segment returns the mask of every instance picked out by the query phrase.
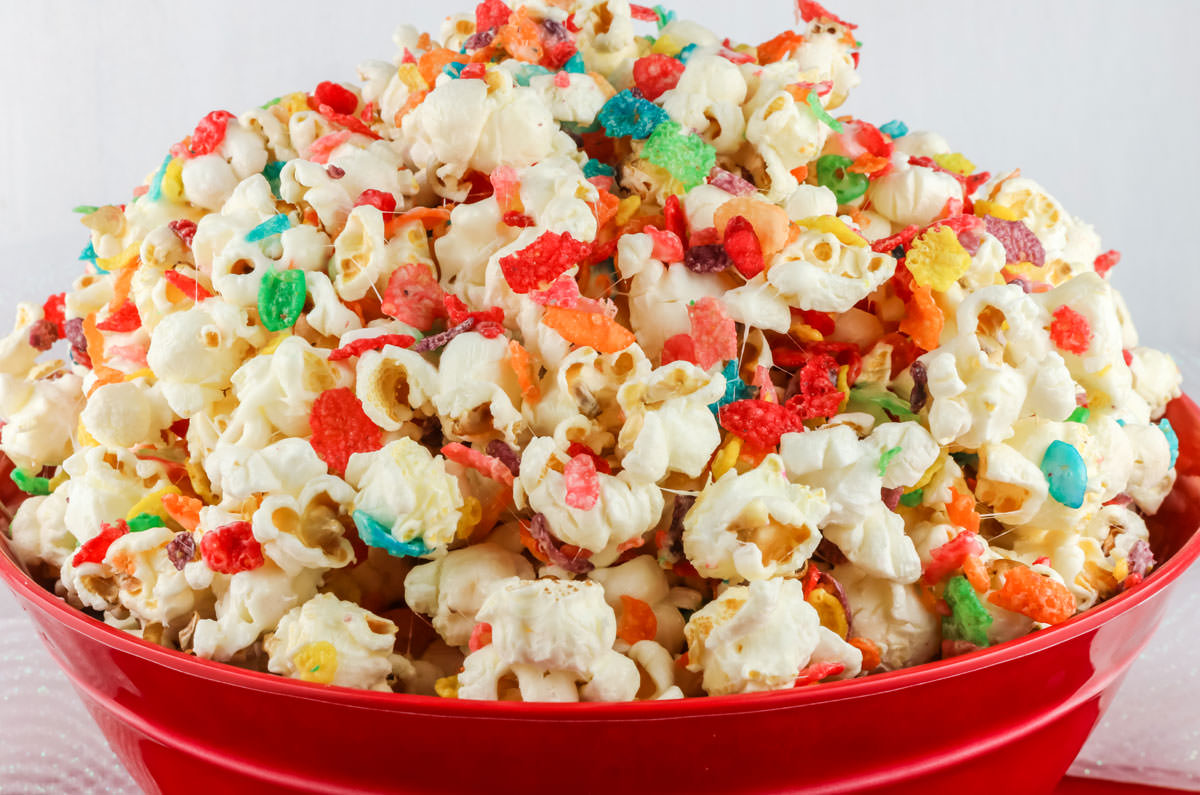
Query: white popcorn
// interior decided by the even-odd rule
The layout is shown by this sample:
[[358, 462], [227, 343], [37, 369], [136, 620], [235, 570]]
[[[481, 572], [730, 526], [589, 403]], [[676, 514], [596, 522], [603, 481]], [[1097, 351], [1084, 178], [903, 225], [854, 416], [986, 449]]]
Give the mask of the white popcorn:
[[499, 689], [506, 675], [514, 678], [522, 701], [629, 701], [635, 698], [641, 681], [635, 663], [612, 649], [616, 636], [616, 616], [604, 600], [604, 589], [597, 583], [550, 580], [525, 581], [514, 578], [496, 584], [478, 612], [478, 619], [492, 625], [492, 643], [467, 657], [459, 681], [459, 698], [494, 700], [500, 697]]
[[726, 59], [715, 54], [696, 53], [689, 60], [675, 88], [664, 93], [660, 100], [663, 109], [686, 129], [695, 130], [720, 154], [736, 151], [741, 145], [746, 131], [746, 121], [741, 107], [747, 96], [746, 81], [738, 67]]
[[577, 39], [577, 46], [589, 68], [604, 74], [620, 71], [628, 71], [632, 66], [632, 61], [639, 55], [629, 0], [581, 0], [575, 11], [575, 22], [581, 29]]
[[67, 529], [64, 518], [67, 505], [64, 490], [59, 490], [48, 496], [32, 496], [24, 501], [13, 516], [9, 528], [13, 548], [19, 559], [32, 569], [44, 567], [58, 571], [75, 550], [77, 542]]
[[99, 534], [102, 525], [126, 517], [131, 509], [147, 496], [171, 488], [166, 467], [162, 463], [151, 460], [140, 459], [126, 449], [108, 449], [98, 446], [80, 448], [61, 465], [70, 478], [58, 488], [67, 503], [63, 519], [66, 529], [82, 544]]
[[115, 448], [127, 448], [155, 438], [176, 419], [159, 390], [140, 380], [135, 382], [124, 382], [102, 385], [91, 394], [79, 418], [89, 434], [104, 446]]
[[183, 311], [169, 315], [155, 328], [146, 360], [157, 378], [164, 397], [174, 412], [181, 417], [188, 418], [208, 408], [221, 397], [234, 372], [248, 355], [265, 341], [265, 333], [259, 326], [249, 324], [246, 312], [220, 300], [210, 299]]
[[851, 563], [834, 568], [832, 574], [844, 588], [852, 617], [852, 635], [869, 639], [879, 648], [882, 664], [887, 671], [922, 664], [934, 658], [940, 647], [940, 619], [924, 607], [917, 594], [916, 585], [901, 584], [869, 575]]
[[[293, 608], [281, 618], [275, 631], [265, 639], [264, 647], [269, 655], [268, 670], [285, 676], [339, 686], [390, 692], [389, 678], [393, 672], [391, 653], [397, 629], [395, 624], [370, 612], [351, 602], [342, 601], [330, 594], [318, 594], [299, 606]], [[312, 665], [309, 655], [317, 644], [327, 645], [333, 649], [333, 672], [326, 671], [324, 665], [316, 672], [302, 666], [306, 663]]]
[[443, 349], [438, 368], [439, 391], [433, 396], [433, 404], [442, 420], [443, 431], [449, 440], [459, 440], [494, 437], [497, 432], [511, 442], [515, 442], [523, 427], [523, 418], [516, 406], [520, 401], [520, 389], [515, 372], [508, 363], [508, 342], [503, 336], [489, 339], [475, 332], [467, 332], [457, 336]]
[[895, 273], [896, 260], [887, 254], [878, 254], [865, 245], [845, 245], [832, 233], [804, 230], [769, 262], [766, 274], [767, 281], [788, 304], [799, 308], [828, 312], [846, 312]]
[[1135, 347], [1130, 351], [1134, 362], [1130, 365], [1133, 381], [1133, 390], [1150, 406], [1150, 418], [1157, 419], [1163, 415], [1167, 403], [1183, 394], [1180, 389], [1181, 377], [1178, 367], [1168, 355], [1153, 349], [1142, 347]]
[[963, 190], [959, 183], [952, 175], [921, 166], [908, 166], [905, 157], [905, 165], [895, 167], [887, 174], [871, 181], [866, 196], [874, 210], [899, 227], [911, 225], [926, 226], [940, 215], [948, 200], [962, 198]]
[[[829, 128], [815, 116], [807, 105], [801, 104], [779, 83], [765, 79], [744, 108], [746, 115], [746, 141], [754, 148], [764, 165], [764, 178], [769, 186], [766, 196], [769, 201], [776, 202], [788, 197], [800, 184], [791, 171], [808, 163], [819, 155], [829, 133]], [[762, 68], [764, 72], [773, 72], [772, 68], [785, 64], [773, 64]]]
[[413, 610], [430, 616], [433, 626], [447, 644], [463, 647], [467, 645], [476, 624], [476, 617], [492, 585], [513, 577], [524, 580], [534, 579], [533, 568], [525, 558], [494, 543], [485, 542], [449, 552], [444, 558], [414, 567], [405, 578], [405, 600]]
[[202, 619], [196, 623], [192, 642], [194, 654], [202, 658], [226, 661], [253, 644], [265, 633], [274, 630], [284, 616], [293, 608], [306, 602], [314, 596], [322, 570], [306, 569], [292, 576], [268, 561], [262, 566], [230, 575], [218, 574], [213, 577], [211, 587], [215, 598], [215, 619]]
[[406, 542], [419, 538], [429, 550], [441, 549], [454, 540], [461, 516], [463, 500], [457, 480], [445, 471], [445, 460], [440, 456], [435, 458], [424, 447], [405, 437], [373, 453], [357, 453], [351, 456], [345, 478], [358, 492], [353, 501], [354, 510], [363, 512], [390, 529], [391, 534], [397, 541]]
[[296, 495], [272, 490], [251, 518], [254, 536], [262, 545], [265, 556], [293, 575], [304, 569], [332, 569], [344, 567], [354, 561], [354, 550], [345, 535], [346, 528], [350, 523], [348, 508], [355, 498], [354, 490], [341, 479], [330, 475], [319, 474], [306, 481]]
[[555, 120], [587, 126], [592, 124], [607, 98], [602, 88], [592, 76], [586, 74], [560, 73], [568, 75], [566, 86], [559, 86], [556, 75], [541, 75], [533, 77], [529, 83], [530, 88], [538, 92], [541, 103], [547, 107]]
[[804, 600], [803, 587], [799, 580], [777, 578], [729, 588], [690, 618], [685, 629], [688, 645], [689, 670], [703, 672], [703, 688], [710, 696], [784, 689], [792, 687], [801, 670], [812, 662], [819, 645], [828, 657], [831, 650], [850, 663], [838, 678], [855, 677], [861, 667], [861, 653], [821, 626], [816, 610]]
[[617, 559], [624, 547], [640, 537], [658, 522], [664, 506], [662, 491], [653, 483], [632, 479], [626, 471], [614, 476], [598, 473], [599, 496], [594, 506], [586, 510], [569, 506], [566, 502], [566, 487], [561, 469], [569, 459], [551, 438], [539, 437], [532, 440], [523, 450], [520, 473], [515, 488], [519, 506], [526, 503], [533, 512], [545, 515], [551, 533], [562, 541], [592, 552], [589, 560], [597, 566], [607, 566]]
[[439, 372], [416, 352], [394, 346], [386, 346], [382, 349], [365, 352], [358, 360], [356, 367], [356, 393], [363, 406], [364, 413], [385, 431], [398, 431], [415, 419], [436, 415], [433, 400], [440, 390]]
[[683, 546], [688, 559], [702, 576], [734, 581], [767, 579], [798, 572], [822, 540], [818, 527], [830, 510], [823, 492], [789, 482], [784, 472], [784, 460], [778, 455], [767, 456], [759, 466], [743, 475], [731, 469], [718, 480], [704, 489], [684, 519]]

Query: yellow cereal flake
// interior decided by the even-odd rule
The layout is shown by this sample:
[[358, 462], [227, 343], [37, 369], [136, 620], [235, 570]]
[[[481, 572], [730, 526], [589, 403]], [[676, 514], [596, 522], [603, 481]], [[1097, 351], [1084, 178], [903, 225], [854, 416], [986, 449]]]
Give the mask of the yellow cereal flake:
[[931, 157], [940, 167], [957, 174], [966, 176], [974, 173], [976, 169], [976, 165], [962, 154], [957, 153], [936, 154]]
[[177, 157], [171, 160], [164, 171], [161, 183], [162, 195], [171, 202], [179, 203], [184, 201], [182, 175], [183, 160]]
[[854, 231], [838, 217], [830, 215], [805, 218], [796, 223], [801, 226], [819, 232], [832, 234], [844, 245], [864, 248], [868, 246], [867, 241]]
[[954, 231], [949, 226], [942, 226], [921, 234], [914, 242], [907, 255], [906, 264], [916, 283], [939, 292], [946, 292], [970, 269], [971, 256], [959, 242]]
[[452, 699], [458, 697], [459, 683], [457, 674], [450, 676], [441, 678], [435, 681], [435, 692], [439, 697]]
[[848, 636], [849, 626], [845, 611], [840, 601], [833, 595], [824, 589], [817, 586], [807, 595], [806, 600], [817, 612], [822, 626], [837, 634], [845, 640]]
[[849, 365], [843, 365], [839, 367], [837, 377], [837, 390], [843, 394], [842, 400], [839, 406], [839, 411], [845, 408], [850, 398], [850, 392], [848, 380]]
[[659, 37], [655, 42], [651, 50], [654, 53], [666, 55], [673, 57], [677, 55], [684, 47], [686, 43], [681, 42], [672, 36], [668, 34]]
[[618, 226], [622, 226], [628, 223], [641, 206], [642, 202], [641, 198], [636, 194], [633, 194], [621, 200], [615, 217], [615, 221]]
[[50, 480], [49, 486], [51, 493], [68, 480], [69, 476], [65, 470], [60, 467], [55, 474]]
[[289, 330], [280, 333], [275, 337], [263, 348], [258, 351], [258, 355], [268, 355], [273, 354], [284, 341], [292, 335]]
[[731, 436], [728, 442], [718, 451], [711, 468], [713, 480], [719, 479], [734, 466], [740, 455], [742, 447], [742, 439], [736, 436]]
[[457, 528], [456, 537], [460, 539], [465, 539], [469, 537], [482, 518], [482, 508], [479, 500], [472, 496], [467, 496], [461, 510], [460, 519]]
[[129, 265], [140, 253], [140, 243], [135, 243], [130, 245], [115, 257], [105, 258], [97, 258], [96, 263], [97, 267], [106, 271], [115, 271], [120, 270]]
[[400, 80], [410, 91], [423, 91], [429, 89], [428, 85], [421, 75], [417, 65], [412, 63], [408, 63], [398, 66], [397, 75]]
[[87, 431], [81, 418], [77, 425], [76, 434], [76, 444], [80, 447], [94, 447], [99, 445], [98, 441]]
[[1002, 204], [986, 200], [979, 200], [974, 202], [974, 212], [976, 216], [981, 217], [988, 215], [995, 217], [1002, 220], [1012, 221], [1019, 220], [1018, 214], [1010, 208]]
[[295, 92], [282, 98], [280, 104], [286, 107], [287, 111], [292, 114], [309, 110], [307, 95], [303, 92]]
[[128, 382], [143, 378], [150, 382], [156, 381], [156, 376], [152, 369], [148, 368], [143, 368], [124, 375], [124, 380]]
[[1128, 576], [1129, 572], [1128, 563], [1126, 559], [1120, 559], [1113, 568], [1112, 575], [1117, 582], [1121, 582]]
[[326, 641], [318, 641], [304, 646], [293, 655], [292, 661], [297, 673], [297, 678], [305, 681], [323, 684], [331, 684], [334, 680], [338, 666], [338, 657], [335, 646]]
[[142, 513], [155, 515], [165, 520], [170, 518], [162, 503], [162, 498], [168, 494], [182, 495], [181, 490], [172, 484], [162, 489], [143, 496], [127, 513], [125, 518], [128, 522]]

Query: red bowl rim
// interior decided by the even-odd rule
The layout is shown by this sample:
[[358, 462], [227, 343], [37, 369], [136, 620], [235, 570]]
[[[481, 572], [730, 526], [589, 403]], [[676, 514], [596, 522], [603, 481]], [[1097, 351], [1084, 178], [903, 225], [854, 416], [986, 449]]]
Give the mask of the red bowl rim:
[[[1061, 624], [1043, 629], [1009, 642], [958, 657], [856, 679], [772, 692], [658, 701], [607, 703], [531, 703], [465, 700], [361, 690], [317, 684], [244, 669], [161, 647], [109, 626], [68, 605], [65, 601], [40, 586], [16, 565], [7, 540], [0, 532], [0, 576], [26, 607], [35, 606], [61, 624], [111, 648], [185, 673], [235, 686], [290, 697], [337, 703], [353, 707], [436, 716], [506, 719], [593, 720], [650, 720], [787, 709], [810, 703], [860, 698], [960, 675], [1036, 653], [1098, 629], [1108, 618], [1132, 609], [1161, 592], [1200, 556], [1200, 530], [1194, 531], [1184, 545], [1140, 584]], [[1185, 396], [1186, 409], [1200, 422], [1200, 409]]]

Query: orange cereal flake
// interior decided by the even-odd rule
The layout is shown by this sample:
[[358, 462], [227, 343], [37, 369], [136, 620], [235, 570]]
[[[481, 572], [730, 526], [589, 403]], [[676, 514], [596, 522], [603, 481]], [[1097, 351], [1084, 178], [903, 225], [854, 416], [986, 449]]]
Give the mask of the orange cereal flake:
[[1029, 567], [1023, 566], [1005, 571], [1003, 587], [989, 595], [988, 600], [1001, 608], [1024, 615], [1034, 621], [1051, 625], [1061, 623], [1072, 617], [1076, 611], [1076, 599], [1065, 586], [1048, 577], [1039, 574]]
[[632, 645], [643, 640], [653, 640], [657, 633], [657, 618], [650, 605], [639, 599], [626, 595], [620, 595], [622, 608], [618, 622], [617, 634], [619, 638]]
[[635, 334], [606, 315], [579, 310], [556, 307], [550, 307], [546, 311], [541, 322], [574, 345], [589, 346], [601, 353], [615, 353], [626, 349], [636, 341]]

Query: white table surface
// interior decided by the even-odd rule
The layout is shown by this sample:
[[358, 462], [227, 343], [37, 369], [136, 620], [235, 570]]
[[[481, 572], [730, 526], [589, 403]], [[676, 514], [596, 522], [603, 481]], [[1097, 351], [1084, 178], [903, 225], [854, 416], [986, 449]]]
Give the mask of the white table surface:
[[[905, 119], [911, 127], [936, 129], [985, 168], [1022, 167], [1126, 255], [1113, 280], [1126, 295], [1145, 342], [1175, 354], [1194, 392], [1200, 381], [1200, 312], [1195, 311], [1200, 263], [1195, 253], [1195, 175], [1200, 173], [1200, 149], [1193, 141], [1200, 119], [1193, 81], [1200, 72], [1200, 49], [1191, 41], [1200, 25], [1200, 2], [1141, 0], [1135, 7], [1112, 0], [1014, 0], [1001, 6], [957, 0], [828, 0], [830, 8], [861, 23], [863, 83], [844, 110], [871, 120]], [[69, 207], [118, 201], [160, 162], [162, 152], [211, 108], [242, 109], [323, 79], [352, 80], [359, 59], [391, 57], [390, 30], [401, 20], [435, 31], [447, 5], [413, 0], [362, 0], [339, 4], [309, 0], [207, 0], [204, 4], [127, 0], [87, 3], [70, 0], [0, 0], [0, 175], [0, 316], [0, 326], [9, 324], [16, 300], [40, 300], [69, 281], [86, 236]], [[1167, 619], [1078, 760], [1073, 772], [1200, 791], [1200, 680], [1195, 662], [1200, 646], [1200, 568], [1179, 584]], [[0, 588], [0, 795], [136, 791], [7, 592]], [[725, 32], [739, 40], [761, 41], [791, 22], [791, 0], [751, 0], [730, 20], [725, 0], [687, 0], [673, 5], [701, 21], [725, 20]]]

